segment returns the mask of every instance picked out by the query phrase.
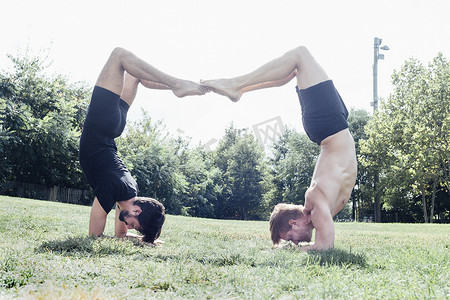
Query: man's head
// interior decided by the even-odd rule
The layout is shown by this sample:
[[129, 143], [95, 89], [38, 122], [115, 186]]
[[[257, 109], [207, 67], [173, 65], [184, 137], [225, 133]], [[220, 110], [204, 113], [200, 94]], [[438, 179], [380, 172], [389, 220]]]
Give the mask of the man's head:
[[133, 228], [144, 235], [143, 240], [144, 242], [153, 243], [160, 235], [163, 224], [165, 220], [165, 208], [160, 202], [152, 198], [142, 197], [136, 197], [133, 203], [133, 207], [132, 211], [126, 210], [122, 210], [119, 216], [119, 220], [126, 223], [129, 228]]
[[311, 241], [313, 225], [310, 220], [310, 215], [303, 215], [303, 206], [290, 204], [280, 203], [275, 206], [270, 218], [270, 226], [271, 238], [274, 244], [279, 244], [281, 239], [291, 241], [296, 245], [300, 242], [309, 242]]

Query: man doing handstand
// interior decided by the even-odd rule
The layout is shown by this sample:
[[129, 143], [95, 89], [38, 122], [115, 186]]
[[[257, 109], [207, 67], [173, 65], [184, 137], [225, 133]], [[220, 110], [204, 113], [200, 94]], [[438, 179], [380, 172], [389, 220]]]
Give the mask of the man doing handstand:
[[334, 247], [334, 228], [333, 217], [344, 208], [348, 201], [355, 183], [357, 168], [354, 140], [348, 128], [347, 120], [348, 112], [339, 94], [325, 72], [305, 47], [299, 47], [268, 63], [248, 74], [230, 79], [211, 80], [200, 82], [214, 92], [228, 97], [233, 101], [238, 101], [243, 93], [254, 90], [284, 85], [296, 76], [297, 80], [297, 91], [302, 110], [302, 120], [305, 131], [311, 140], [319, 145], [321, 150], [315, 168], [310, 185], [305, 195], [304, 206], [288, 204], [278, 204], [272, 213], [270, 219], [270, 225], [271, 237], [274, 244], [278, 245], [281, 239], [291, 241], [296, 245], [300, 242], [311, 242], [313, 228], [315, 231], [315, 240], [314, 244], [303, 247], [302, 250], [322, 250]]
[[[165, 219], [165, 211], [163, 205], [155, 199], [142, 197], [137, 197], [137, 184], [117, 153], [117, 149], [114, 139], [120, 136], [124, 129], [128, 110], [135, 98], [139, 82], [148, 88], [171, 90], [176, 96], [181, 97], [192, 95], [204, 95], [207, 89], [196, 83], [167, 75], [137, 57], [133, 53], [121, 48], [115, 48], [111, 54], [100, 74], [95, 85], [85, 121], [80, 141], [80, 151], [79, 156], [82, 169], [95, 195], [91, 210], [89, 226], [89, 235], [99, 236], [103, 234], [108, 214], [113, 207], [117, 203], [115, 219], [115, 237], [136, 237], [147, 243], [154, 243], [159, 236]], [[128, 229], [134, 228], [144, 236], [128, 233]]]

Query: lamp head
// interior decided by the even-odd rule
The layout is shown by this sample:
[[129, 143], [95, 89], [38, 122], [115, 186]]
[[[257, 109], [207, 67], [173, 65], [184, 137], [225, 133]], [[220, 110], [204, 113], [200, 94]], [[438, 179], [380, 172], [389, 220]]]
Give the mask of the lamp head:
[[375, 37], [374, 40], [375, 47], [376, 45], [377, 47], [381, 44], [382, 40], [383, 39], [379, 38]]

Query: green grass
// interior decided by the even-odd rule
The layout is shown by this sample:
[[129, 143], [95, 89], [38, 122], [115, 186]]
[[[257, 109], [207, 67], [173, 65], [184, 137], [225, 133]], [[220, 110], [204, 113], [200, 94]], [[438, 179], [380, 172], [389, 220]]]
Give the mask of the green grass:
[[[161, 237], [165, 242], [163, 247], [144, 247], [131, 242], [108, 238], [94, 239], [87, 237], [90, 207], [0, 196], [0, 298], [41, 299], [147, 299], [151, 298], [202, 299], [301, 299], [450, 299], [450, 225], [420, 224], [336, 223], [336, 248], [325, 252], [302, 253], [292, 246], [277, 251], [271, 247], [267, 222], [217, 220], [193, 218], [168, 215]], [[105, 234], [113, 235], [113, 214], [110, 214]]]

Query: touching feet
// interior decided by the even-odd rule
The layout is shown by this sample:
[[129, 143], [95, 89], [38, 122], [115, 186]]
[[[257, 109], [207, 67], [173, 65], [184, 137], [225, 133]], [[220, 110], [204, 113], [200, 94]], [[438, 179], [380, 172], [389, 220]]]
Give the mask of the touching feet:
[[182, 97], [196, 95], [203, 95], [211, 90], [208, 89], [208, 88], [203, 85], [191, 81], [185, 80], [181, 80], [174, 86], [172, 90], [174, 94], [178, 97]]
[[158, 89], [171, 90], [178, 97], [182, 97], [196, 95], [203, 95], [211, 91], [224, 96], [228, 97], [231, 101], [235, 102], [239, 101], [245, 89], [237, 90], [232, 83], [232, 79], [228, 79], [206, 80], [207, 81], [200, 80], [200, 83], [196, 83], [192, 81], [186, 80], [178, 80], [170, 86], [165, 84], [158, 83], [140, 79], [140, 83], [144, 86], [151, 89]]
[[242, 91], [240, 90], [236, 90], [232, 84], [231, 79], [218, 79], [216, 80], [212, 80], [200, 81], [200, 84], [209, 90], [224, 96], [228, 97], [231, 101], [235, 102], [239, 101], [241, 96], [242, 96]]

